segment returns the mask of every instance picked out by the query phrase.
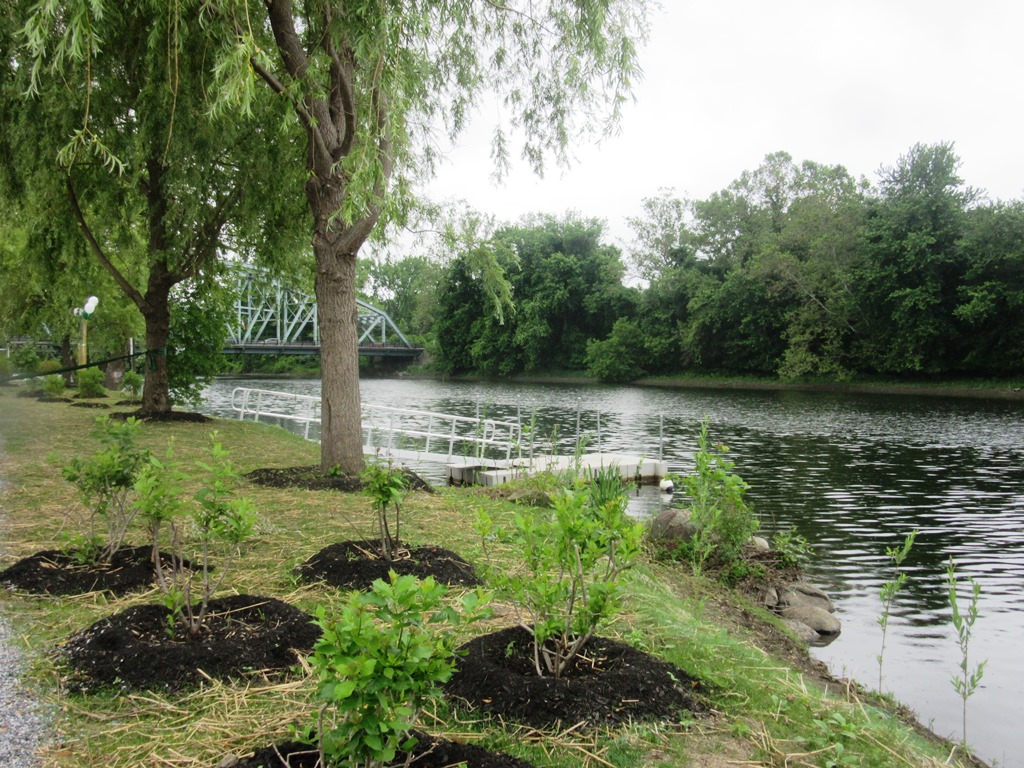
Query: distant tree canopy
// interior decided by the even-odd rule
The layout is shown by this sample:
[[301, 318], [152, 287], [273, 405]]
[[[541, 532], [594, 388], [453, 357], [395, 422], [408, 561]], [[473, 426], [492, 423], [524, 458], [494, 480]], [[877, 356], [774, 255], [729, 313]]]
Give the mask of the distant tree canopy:
[[605, 381], [631, 380], [641, 375], [698, 372], [841, 381], [857, 375], [916, 376], [1003, 376], [1024, 373], [1024, 201], [987, 203], [957, 175], [960, 162], [951, 144], [916, 145], [892, 166], [883, 168], [876, 188], [838, 166], [794, 162], [787, 153], [776, 153], [706, 200], [683, 201], [664, 190], [644, 203], [644, 215], [630, 221], [636, 237], [628, 251], [634, 274], [646, 281], [643, 288], [623, 287], [625, 268], [617, 248], [601, 244], [601, 223], [577, 218], [532, 217], [495, 235], [511, 251], [504, 268], [512, 289], [512, 309], [501, 322], [490, 312], [471, 271], [459, 257], [448, 266], [438, 298], [434, 327], [440, 368], [446, 371], [503, 375], [550, 370], [585, 370]]

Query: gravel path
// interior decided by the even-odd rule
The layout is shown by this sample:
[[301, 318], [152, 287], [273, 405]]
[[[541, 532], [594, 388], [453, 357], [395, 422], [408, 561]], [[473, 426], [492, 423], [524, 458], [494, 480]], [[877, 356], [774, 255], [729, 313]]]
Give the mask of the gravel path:
[[[10, 622], [0, 614], [0, 766], [7, 768], [37, 768], [41, 763], [36, 751], [48, 729], [39, 704], [22, 685], [21, 678], [24, 667], [23, 653], [13, 637]], [[5, 482], [0, 476], [0, 493], [4, 490]], [[3, 444], [0, 440], [0, 460], [3, 456]], [[0, 522], [2, 522], [2, 507], [0, 507]]]

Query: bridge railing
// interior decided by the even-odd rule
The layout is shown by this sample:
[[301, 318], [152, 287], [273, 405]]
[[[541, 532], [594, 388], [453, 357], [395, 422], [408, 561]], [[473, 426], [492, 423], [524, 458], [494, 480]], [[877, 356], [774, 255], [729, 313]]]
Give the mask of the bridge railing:
[[[512, 459], [521, 457], [523, 433], [519, 423], [368, 404], [363, 404], [361, 418], [364, 452], [370, 454], [378, 453], [404, 459], [445, 463], [480, 461], [511, 463]], [[231, 408], [243, 419], [249, 417], [257, 421], [271, 419], [296, 422], [309, 440], [311, 428], [320, 426], [320, 397], [267, 390], [238, 387], [232, 391]]]

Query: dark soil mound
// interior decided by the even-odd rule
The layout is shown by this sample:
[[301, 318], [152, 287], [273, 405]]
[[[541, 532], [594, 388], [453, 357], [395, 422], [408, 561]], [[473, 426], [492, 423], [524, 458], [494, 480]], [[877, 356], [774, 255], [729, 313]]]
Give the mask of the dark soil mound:
[[320, 631], [308, 614], [274, 598], [241, 595], [212, 600], [203, 630], [196, 637], [189, 637], [180, 626], [173, 638], [168, 633], [166, 608], [156, 605], [136, 606], [102, 620], [70, 638], [61, 653], [72, 669], [69, 685], [73, 690], [89, 691], [105, 688], [142, 689], [172, 691], [198, 686], [206, 676], [221, 679], [269, 671], [282, 673], [297, 662], [296, 651], [309, 652], [319, 637]]
[[[0, 573], [0, 583], [11, 588], [35, 594], [70, 595], [101, 591], [119, 595], [150, 587], [154, 581], [154, 570], [151, 557], [151, 546], [122, 547], [114, 556], [110, 564], [82, 564], [71, 554], [56, 550], [41, 551], [17, 562]], [[170, 557], [162, 554], [162, 560], [170, 567]]]
[[71, 402], [72, 407], [99, 409], [110, 409], [109, 405], [105, 403], [84, 401]]
[[[360, 478], [342, 474], [324, 475], [318, 465], [309, 465], [283, 468], [259, 468], [245, 475], [246, 479], [256, 484], [276, 488], [298, 488], [306, 490], [335, 490], [347, 492], [359, 491], [363, 489], [363, 484]], [[434, 489], [424, 480], [411, 470], [402, 469], [407, 489], [432, 493]]]
[[519, 626], [475, 638], [461, 647], [466, 655], [458, 658], [456, 672], [445, 688], [447, 695], [479, 711], [540, 728], [586, 722], [587, 726], [612, 725], [641, 720], [678, 720], [682, 711], [699, 715], [709, 710], [700, 695], [705, 686], [678, 668], [626, 644], [606, 638], [594, 637], [585, 648], [585, 656], [578, 658], [574, 668], [562, 679], [536, 676], [530, 634]]
[[140, 409], [132, 412], [121, 411], [113, 413], [111, 417], [120, 420], [125, 420], [132, 417], [148, 422], [174, 422], [197, 423], [207, 423], [213, 420], [211, 418], [199, 413], [184, 411], [172, 411], [164, 413], [147, 413]]
[[324, 548], [295, 570], [305, 581], [320, 581], [345, 589], [367, 589], [378, 577], [387, 581], [390, 569], [401, 575], [411, 574], [421, 579], [431, 575], [439, 583], [450, 585], [475, 586], [481, 583], [472, 566], [452, 551], [437, 546], [408, 547], [398, 546], [396, 558], [389, 562], [382, 558], [379, 541], [373, 540], [337, 542]]
[[37, 398], [38, 402], [47, 403], [71, 403], [75, 402], [71, 399], [66, 397], [51, 397], [43, 395]]
[[[531, 768], [531, 764], [506, 754], [490, 752], [478, 746], [435, 738], [421, 732], [415, 732], [419, 742], [412, 752], [413, 758], [410, 764], [419, 768], [448, 768], [465, 764], [469, 768]], [[273, 747], [269, 747], [258, 750], [250, 757], [238, 762], [234, 768], [319, 768], [319, 755], [316, 746], [295, 742], [289, 742]], [[406, 766], [407, 753], [400, 753], [389, 766]]]

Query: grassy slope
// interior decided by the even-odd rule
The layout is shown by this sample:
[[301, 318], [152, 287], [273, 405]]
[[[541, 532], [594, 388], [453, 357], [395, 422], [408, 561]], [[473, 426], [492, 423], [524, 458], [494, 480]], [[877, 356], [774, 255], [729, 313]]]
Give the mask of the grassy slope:
[[[678, 725], [648, 725], [595, 735], [507, 730], [474, 721], [440, 707], [424, 719], [428, 730], [516, 753], [538, 766], [701, 766], [752, 765], [939, 766], [949, 748], [924, 736], [845, 686], [823, 685], [806, 655], [753, 608], [711, 584], [691, 578], [684, 570], [646, 562], [628, 576], [628, 611], [603, 630], [664, 657], [712, 684], [715, 717]], [[157, 600], [153, 592], [116, 600], [95, 594], [55, 600], [2, 593], [3, 608], [33, 659], [30, 680], [55, 710], [56, 740], [45, 752], [46, 766], [215, 766], [226, 753], [246, 754], [254, 748], [288, 738], [290, 724], [304, 722], [313, 712], [314, 685], [299, 675], [287, 682], [212, 683], [196, 693], [174, 697], [147, 693], [82, 697], [63, 693], [52, 652], [69, 634], [132, 603]], [[14, 397], [12, 388], [0, 388], [0, 477], [10, 482], [0, 497], [3, 566], [35, 551], [61, 545], [76, 529], [80, 511], [74, 488], [60, 478], [59, 467], [76, 453], [91, 451], [90, 429], [98, 411]], [[262, 519], [256, 540], [248, 544], [228, 580], [230, 590], [280, 597], [308, 610], [340, 600], [337, 591], [295, 583], [292, 568], [332, 541], [370, 535], [370, 504], [364, 495], [269, 489], [251, 486], [245, 492], [255, 500]], [[201, 457], [214, 428], [242, 472], [263, 467], [316, 463], [318, 448], [273, 427], [220, 420], [214, 424], [146, 424], [144, 443], [161, 453], [172, 439], [178, 456], [190, 462]], [[481, 553], [470, 524], [475, 509], [485, 505], [497, 519], [513, 508], [473, 490], [453, 490], [410, 496], [403, 518], [403, 536], [414, 543], [441, 543], [474, 561]], [[508, 623], [507, 611], [499, 611], [494, 627]]]

